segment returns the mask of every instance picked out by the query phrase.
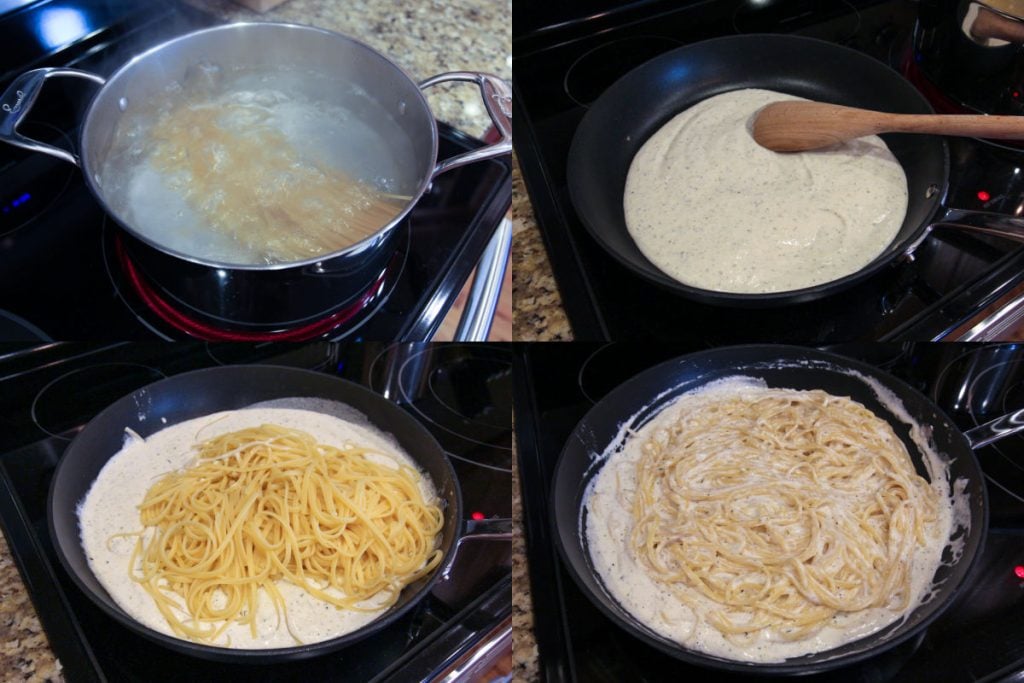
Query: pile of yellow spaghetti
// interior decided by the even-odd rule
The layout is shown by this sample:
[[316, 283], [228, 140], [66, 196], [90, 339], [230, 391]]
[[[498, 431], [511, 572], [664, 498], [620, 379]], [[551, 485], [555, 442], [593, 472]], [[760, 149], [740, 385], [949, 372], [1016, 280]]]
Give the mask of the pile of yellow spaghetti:
[[[940, 494], [917, 474], [905, 447], [888, 424], [859, 403], [820, 391], [766, 390], [749, 397], [730, 395], [710, 398], [683, 412], [646, 442], [637, 464], [637, 487], [632, 499], [632, 551], [654, 578], [663, 583], [729, 639], [740, 643], [757, 636], [783, 640], [803, 639], [826, 625], [835, 614], [876, 607], [904, 611], [912, 598], [908, 563], [917, 545], [934, 539]], [[713, 601], [710, 609], [698, 596]]]
[[[337, 608], [373, 612], [395, 603], [402, 588], [433, 570], [443, 557], [436, 540], [444, 519], [437, 503], [423, 500], [416, 471], [404, 465], [396, 469], [371, 461], [363, 448], [337, 448], [317, 443], [308, 433], [269, 424], [220, 435], [198, 445], [198, 462], [192, 467], [163, 476], [149, 489], [140, 509], [143, 526], [129, 564], [133, 578], [145, 588], [176, 635], [199, 641], [214, 642], [231, 623], [248, 624], [255, 638], [257, 603], [261, 591], [270, 598], [295, 640], [277, 581], [289, 582]], [[359, 604], [373, 597], [373, 608]]]

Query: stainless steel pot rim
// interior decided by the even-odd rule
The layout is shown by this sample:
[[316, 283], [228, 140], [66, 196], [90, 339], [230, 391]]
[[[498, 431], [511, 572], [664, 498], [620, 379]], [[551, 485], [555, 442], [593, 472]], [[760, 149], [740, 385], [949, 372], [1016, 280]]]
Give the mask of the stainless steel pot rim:
[[404, 220], [429, 187], [433, 179], [439, 144], [437, 122], [426, 98], [414, 79], [391, 58], [362, 41], [347, 35], [308, 25], [295, 23], [250, 21], [225, 24], [202, 29], [178, 36], [152, 47], [133, 57], [115, 71], [105, 82], [104, 89], [128, 72], [138, 63], [171, 45], [186, 41], [197, 35], [250, 28], [278, 30], [298, 30], [315, 32], [337, 39], [342, 39], [358, 45], [384, 61], [413, 85], [424, 111], [429, 112], [433, 121], [431, 128], [431, 156], [418, 187], [400, 213], [370, 236], [345, 248], [301, 260], [266, 264], [239, 264], [216, 261], [169, 248], [139, 232], [123, 220], [107, 203], [101, 186], [97, 181], [92, 170], [87, 168], [85, 160], [89, 158], [88, 143], [84, 131], [89, 130], [100, 94], [92, 98], [80, 129], [80, 151], [83, 173], [89, 188], [107, 214], [132, 236], [159, 251], [198, 265], [225, 270], [265, 271], [318, 266], [334, 258], [373, 248], [392, 230]]

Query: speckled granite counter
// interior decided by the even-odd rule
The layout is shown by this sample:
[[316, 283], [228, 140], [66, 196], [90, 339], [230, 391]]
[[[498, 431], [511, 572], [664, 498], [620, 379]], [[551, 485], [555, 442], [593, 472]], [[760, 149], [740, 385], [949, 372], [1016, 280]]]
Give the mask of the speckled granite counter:
[[[511, 79], [511, 0], [419, 0], [410, 3], [397, 0], [352, 1], [330, 0], [291, 0], [265, 13], [252, 11], [226, 0], [185, 0], [190, 4], [228, 21], [277, 21], [309, 24], [355, 37], [387, 55], [409, 73], [413, 79], [420, 80], [447, 71], [467, 70], [492, 72], [506, 79]], [[437, 118], [473, 135], [480, 136], [491, 125], [477, 89], [469, 84], [435, 86], [427, 91], [427, 98]]]
[[[336, 0], [292, 0], [264, 14], [244, 9], [226, 0], [187, 0], [192, 4], [227, 21], [248, 20], [286, 21], [313, 25], [355, 36], [391, 57], [415, 79], [422, 79], [444, 71], [459, 70], [490, 71], [506, 79], [511, 78], [511, 0], [421, 0], [411, 3], [394, 0], [367, 2], [343, 2]], [[0, 535], [0, 681], [62, 681], [59, 664], [54, 658], [5, 541]], [[473, 135], [481, 135], [490, 124], [477, 90], [469, 85], [433, 87], [427, 98], [437, 118]]]
[[533, 616], [524, 533], [522, 525], [522, 509], [518, 471], [518, 457], [513, 457], [513, 481], [512, 486], [514, 527], [513, 532], [512, 582], [513, 588], [513, 657], [514, 661], [513, 680], [517, 683], [524, 683], [538, 680], [539, 672], [538, 651], [533, 632]]
[[516, 341], [560, 341], [572, 339], [572, 330], [561, 303], [561, 299], [523, 181], [517, 161], [514, 168], [512, 209], [513, 227], [513, 242], [511, 260], [513, 272], [513, 327]]

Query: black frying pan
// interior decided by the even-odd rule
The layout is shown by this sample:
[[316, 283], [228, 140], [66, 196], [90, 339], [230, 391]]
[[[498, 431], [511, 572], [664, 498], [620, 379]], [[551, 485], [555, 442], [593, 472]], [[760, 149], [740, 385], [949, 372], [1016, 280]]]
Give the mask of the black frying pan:
[[[330, 375], [287, 367], [259, 365], [215, 367], [177, 375], [132, 392], [98, 414], [73, 440], [55, 469], [48, 500], [48, 520], [58, 557], [78, 587], [106, 613], [131, 630], [178, 652], [214, 660], [256, 663], [311, 657], [344, 647], [391, 624], [427, 594], [434, 583], [451, 566], [459, 538], [464, 533], [460, 490], [452, 467], [440, 445], [422, 425], [399, 406], [365, 388]], [[445, 501], [441, 547], [445, 555], [437, 570], [406, 587], [393, 607], [381, 617], [353, 633], [318, 643], [268, 650], [238, 650], [198, 644], [156, 632], [134, 620], [115, 603], [90, 570], [80, 540], [76, 508], [107, 461], [122, 447], [126, 426], [145, 437], [171, 425], [220, 411], [243, 408], [259, 402], [291, 397], [313, 397], [345, 404], [364, 414], [374, 426], [393, 435], [405, 451], [429, 474], [440, 497]]]
[[568, 185], [573, 203], [585, 227], [601, 246], [632, 272], [674, 292], [711, 305], [754, 306], [794, 304], [830, 295], [864, 280], [918, 244], [944, 199], [949, 171], [948, 149], [942, 137], [899, 134], [881, 136], [906, 172], [909, 195], [908, 212], [896, 237], [876, 259], [855, 273], [824, 284], [793, 291], [762, 294], [723, 293], [685, 285], [664, 274], [642, 254], [627, 231], [622, 204], [626, 176], [634, 156], [647, 139], [676, 114], [713, 95], [744, 88], [769, 89], [820, 101], [896, 113], [934, 113], [927, 101], [908, 81], [879, 61], [848, 48], [810, 38], [781, 35], [742, 35], [708, 40], [670, 51], [634, 69], [606, 90], [587, 113], [575, 133], [568, 159]]
[[[675, 359], [646, 370], [613, 390], [587, 413], [571, 434], [556, 466], [551, 498], [555, 542], [570, 574], [594, 604], [623, 629], [648, 644], [679, 659], [699, 665], [742, 672], [784, 674], [820, 672], [868, 658], [911, 638], [938, 617], [957, 595], [967, 579], [984, 542], [988, 519], [987, 495], [981, 470], [972, 450], [1014, 429], [1012, 422], [970, 432], [966, 437], [935, 404], [905, 383], [869, 365], [813, 349], [785, 346], [743, 346], [720, 348]], [[688, 649], [658, 634], [637, 621], [610, 595], [594, 568], [584, 535], [585, 523], [584, 492], [603, 464], [594, 457], [615, 441], [621, 426], [628, 421], [639, 428], [675, 397], [723, 377], [741, 375], [762, 378], [769, 386], [808, 390], [817, 389], [858, 400], [890, 424], [907, 447], [920, 474], [927, 477], [918, 446], [909, 438], [909, 428], [881, 402], [869, 384], [852, 374], [851, 370], [880, 383], [901, 401], [907, 412], [920, 424], [931, 426], [935, 446], [949, 459], [950, 481], [965, 480], [971, 520], [969, 532], [959, 534], [964, 540], [964, 551], [957, 562], [940, 566], [935, 581], [940, 584], [933, 599], [917, 607], [907, 619], [841, 647], [772, 664], [737, 662]], [[943, 562], [952, 562], [948, 547]]]

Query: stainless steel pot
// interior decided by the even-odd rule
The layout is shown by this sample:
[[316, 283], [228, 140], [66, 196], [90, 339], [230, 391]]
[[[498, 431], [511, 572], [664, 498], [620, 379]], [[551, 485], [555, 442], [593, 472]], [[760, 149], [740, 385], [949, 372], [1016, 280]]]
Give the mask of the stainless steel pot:
[[[276, 23], [238, 23], [201, 30], [175, 38], [138, 55], [107, 78], [71, 68], [42, 68], [27, 72], [16, 79], [0, 98], [0, 140], [79, 165], [93, 195], [125, 231], [125, 246], [141, 271], [171, 302], [206, 319], [269, 328], [316, 319], [350, 305], [377, 282], [392, 255], [394, 238], [415, 204], [438, 174], [462, 165], [511, 153], [511, 88], [497, 76], [473, 72], [444, 73], [417, 84], [392, 60], [353, 38], [313, 27]], [[387, 141], [411, 151], [414, 168], [403, 168], [410, 179], [403, 194], [411, 196], [400, 213], [370, 237], [343, 249], [297, 262], [254, 265], [224, 263], [169, 247], [126, 220], [122, 198], [104, 187], [104, 169], [118, 134], [118, 122], [137, 108], [165, 96], [168, 88], [185, 81], [190, 74], [210, 63], [225, 71], [234, 68], [283, 70], [295, 75], [296, 87], [330, 104], [335, 93], [323, 91], [323, 75], [329, 75], [329, 84], [363, 89], [383, 113], [397, 124], [397, 139]], [[476, 83], [500, 138], [496, 143], [438, 162], [438, 126], [422, 91], [430, 86], [451, 81]], [[17, 131], [48, 79], [64, 76], [89, 80], [102, 86], [87, 108], [81, 130], [79, 154], [27, 138]], [[321, 76], [320, 80], [302, 82], [311, 75]]]

